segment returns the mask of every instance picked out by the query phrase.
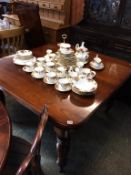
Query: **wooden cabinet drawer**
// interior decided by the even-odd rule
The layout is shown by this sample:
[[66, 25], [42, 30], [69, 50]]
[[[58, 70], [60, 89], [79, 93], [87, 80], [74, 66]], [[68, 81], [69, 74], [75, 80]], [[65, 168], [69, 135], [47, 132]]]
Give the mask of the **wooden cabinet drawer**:
[[50, 7], [50, 3], [44, 2], [39, 2], [39, 7], [42, 8], [49, 9]]
[[57, 10], [58, 11], [62, 11], [63, 9], [63, 5], [61, 4], [55, 4], [51, 3], [50, 5], [50, 9]]

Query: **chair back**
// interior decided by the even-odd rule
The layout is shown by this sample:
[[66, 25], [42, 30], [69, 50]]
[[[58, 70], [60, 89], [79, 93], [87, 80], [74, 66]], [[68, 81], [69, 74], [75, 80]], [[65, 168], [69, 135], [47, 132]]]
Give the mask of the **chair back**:
[[21, 2], [14, 2], [14, 13], [18, 15], [19, 19], [21, 25], [24, 26], [25, 32], [25, 39], [27, 46], [29, 49], [37, 47], [43, 45], [45, 43], [43, 30], [40, 18], [39, 11], [39, 5], [34, 3], [23, 2], [19, 1]]
[[25, 159], [22, 163], [17, 172], [16, 171], [16, 175], [23, 175], [25, 173], [31, 162], [36, 156], [39, 156], [40, 152], [41, 140], [45, 126], [48, 118], [48, 114], [46, 105], [45, 105], [40, 116], [41, 118], [39, 123], [38, 128], [35, 135], [34, 139], [32, 143], [32, 145], [28, 154]]
[[15, 28], [2, 30], [0, 32], [0, 49], [1, 53], [0, 54], [2, 56], [13, 54], [18, 50], [23, 49], [24, 45], [24, 31], [23, 27], [13, 27]]

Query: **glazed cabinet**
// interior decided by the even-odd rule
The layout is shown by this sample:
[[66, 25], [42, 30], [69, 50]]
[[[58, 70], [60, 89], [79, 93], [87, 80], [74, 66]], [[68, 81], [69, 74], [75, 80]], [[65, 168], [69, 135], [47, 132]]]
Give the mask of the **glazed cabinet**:
[[77, 42], [85, 41], [88, 47], [99, 51], [105, 52], [116, 53], [116, 55], [126, 54], [130, 54], [131, 52], [131, 1], [129, 0], [85, 0], [84, 15], [84, 20], [82, 20], [79, 24], [72, 27], [72, 41]]

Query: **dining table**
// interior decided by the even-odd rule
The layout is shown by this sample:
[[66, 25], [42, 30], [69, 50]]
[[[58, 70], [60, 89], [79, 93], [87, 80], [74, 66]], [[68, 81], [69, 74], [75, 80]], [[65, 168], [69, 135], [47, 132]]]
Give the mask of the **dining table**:
[[2, 91], [0, 89], [0, 175], [2, 171], [6, 162], [8, 156], [8, 152], [10, 147], [11, 139], [12, 130], [11, 126], [11, 122], [7, 111], [4, 103], [5, 100], [4, 99]]
[[[82, 126], [86, 122], [90, 119], [100, 106], [106, 103], [108, 108], [110, 105], [112, 100], [116, 95], [118, 91], [125, 83], [131, 76], [131, 67], [130, 63], [124, 60], [120, 59], [107, 55], [99, 53], [99, 56], [104, 64], [104, 68], [101, 70], [95, 70], [96, 74], [95, 78], [94, 78], [98, 85], [98, 87], [95, 93], [96, 94], [83, 96], [75, 93], [72, 90], [68, 92], [62, 92], [55, 89], [54, 85], [49, 85], [44, 83], [42, 79], [35, 79], [31, 74], [24, 71], [21, 65], [14, 64], [13, 59], [15, 55], [11, 55], [7, 57], [0, 59], [0, 85], [5, 92], [14, 97], [16, 101], [20, 103], [38, 115], [39, 115], [42, 109], [44, 104], [47, 104], [49, 113], [49, 117], [52, 121], [54, 125], [54, 129], [56, 137], [57, 162], [61, 171], [62, 171], [67, 161], [68, 154], [71, 142], [70, 131]], [[46, 53], [47, 49], [51, 49], [54, 52], [58, 51], [58, 46], [55, 42], [54, 44], [46, 44], [37, 48], [32, 49], [33, 54], [36, 58], [44, 56]], [[97, 53], [93, 51], [89, 51], [89, 58], [88, 62], [85, 66], [86, 68], [90, 68], [90, 61], [95, 57]], [[109, 104], [106, 102], [110, 102]], [[78, 140], [79, 143], [79, 137]]]

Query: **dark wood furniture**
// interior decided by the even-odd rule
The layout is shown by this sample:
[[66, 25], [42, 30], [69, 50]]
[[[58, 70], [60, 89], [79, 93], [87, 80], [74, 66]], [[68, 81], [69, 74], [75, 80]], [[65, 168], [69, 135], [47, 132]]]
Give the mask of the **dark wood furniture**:
[[72, 28], [72, 39], [75, 43], [78, 42], [85, 41], [87, 46], [90, 48], [95, 49], [99, 51], [114, 54], [118, 56], [122, 57], [122, 54], [127, 57], [130, 55], [131, 51], [131, 1], [129, 0], [96, 0], [85, 0], [85, 9], [84, 18], [82, 22]]
[[12, 136], [12, 140], [9, 152], [7, 157], [7, 161], [5, 165], [1, 174], [2, 175], [22, 175], [26, 173], [26, 174], [35, 175], [39, 175], [41, 174], [40, 155], [40, 150], [41, 140], [45, 127], [48, 118], [48, 114], [46, 105], [45, 105], [40, 114], [40, 121], [35, 135], [33, 140], [32, 144], [22, 138], [14, 136]]
[[14, 13], [17, 14], [21, 25], [24, 27], [25, 31], [25, 38], [26, 44], [28, 48], [32, 48], [37, 47], [44, 44], [45, 40], [44, 39], [44, 35], [41, 23], [39, 12], [39, 8], [38, 4], [32, 3], [33, 4], [26, 2], [15, 2], [14, 5]]
[[[105, 66], [104, 70], [100, 71], [97, 71], [96, 80], [98, 83], [98, 90], [94, 96], [83, 97], [76, 94], [72, 92], [62, 93], [55, 90], [54, 86], [45, 84], [42, 80], [37, 80], [33, 78], [30, 74], [23, 72], [21, 66], [14, 65], [12, 60], [13, 56], [6, 57], [0, 60], [0, 84], [6, 92], [7, 92], [23, 105], [31, 110], [37, 114], [40, 114], [43, 104], [47, 104], [49, 109], [49, 114], [50, 118], [54, 123], [54, 129], [56, 133], [57, 138], [57, 142], [56, 144], [58, 153], [58, 157], [57, 162], [62, 169], [65, 164], [69, 147], [70, 142], [70, 138], [69, 136], [70, 130], [81, 125], [88, 120], [97, 109], [101, 105], [113, 96], [116, 92], [126, 81], [131, 75], [131, 66], [129, 63], [110, 56], [100, 54]], [[44, 56], [46, 49], [50, 49], [54, 50], [59, 49], [54, 45], [48, 44], [32, 50], [35, 56]], [[90, 60], [97, 54], [94, 52], [90, 52]], [[88, 63], [86, 66], [89, 67]]]
[[2, 93], [1, 95], [1, 90], [0, 93], [0, 101], [1, 99], [0, 104], [0, 175], [5, 164], [7, 157], [10, 145], [11, 137], [11, 125], [9, 117], [5, 108], [2, 102], [3, 102], [4, 99]]

